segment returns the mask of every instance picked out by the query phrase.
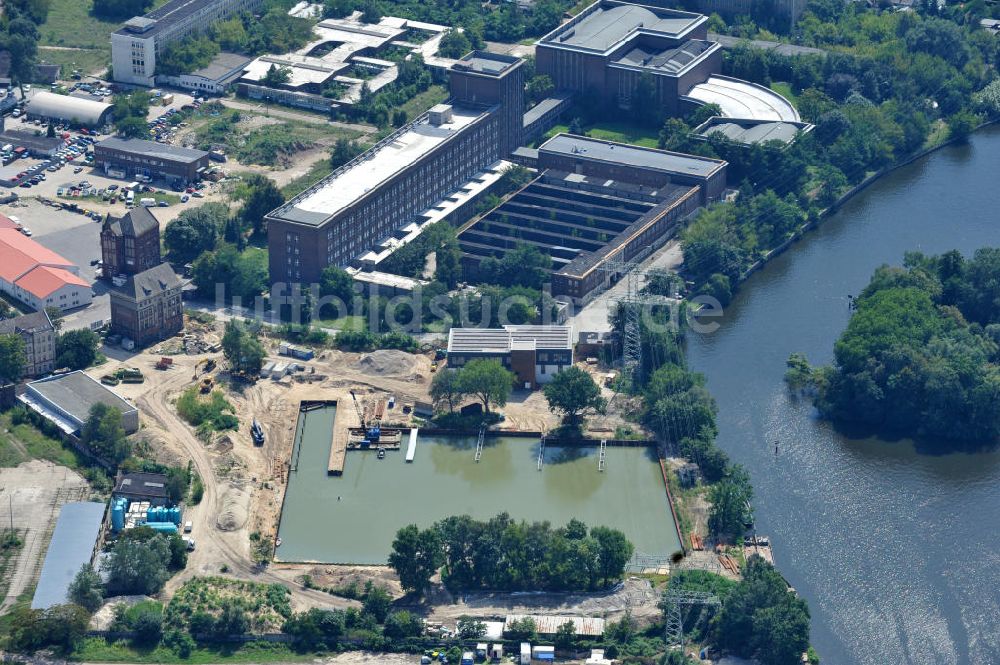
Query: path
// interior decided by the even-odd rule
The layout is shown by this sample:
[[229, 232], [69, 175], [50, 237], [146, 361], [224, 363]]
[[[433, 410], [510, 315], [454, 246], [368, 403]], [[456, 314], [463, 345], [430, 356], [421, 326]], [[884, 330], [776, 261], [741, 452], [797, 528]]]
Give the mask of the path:
[[152, 421], [170, 435], [189, 457], [204, 486], [203, 499], [199, 504], [188, 508], [186, 517], [195, 524], [198, 546], [189, 556], [187, 568], [168, 582], [166, 590], [170, 595], [185, 581], [199, 575], [218, 574], [223, 566], [227, 566], [230, 574], [236, 577], [263, 583], [277, 583], [287, 586], [291, 590], [294, 601], [303, 606], [350, 606], [358, 603], [338, 598], [321, 591], [304, 589], [289, 578], [257, 565], [250, 559], [246, 528], [224, 533], [216, 528], [216, 517], [222, 505], [222, 491], [214, 469], [213, 458], [205, 446], [179, 417], [168, 397], [191, 384], [191, 370], [186, 367], [177, 367], [167, 379], [149, 389], [137, 402], [147, 422]]
[[378, 129], [370, 125], [327, 120], [319, 116], [287, 110], [274, 105], [260, 103], [256, 104], [227, 98], [221, 98], [220, 103], [228, 108], [266, 114], [275, 117], [324, 126], [330, 126], [360, 132], [364, 134], [374, 134]]
[[746, 40], [741, 38], [713, 33], [708, 33], [708, 40], [717, 42], [727, 49], [734, 48], [740, 44], [747, 43], [753, 48], [764, 50], [772, 50], [781, 55], [792, 56], [815, 55], [825, 56], [827, 51], [817, 48], [764, 40]]

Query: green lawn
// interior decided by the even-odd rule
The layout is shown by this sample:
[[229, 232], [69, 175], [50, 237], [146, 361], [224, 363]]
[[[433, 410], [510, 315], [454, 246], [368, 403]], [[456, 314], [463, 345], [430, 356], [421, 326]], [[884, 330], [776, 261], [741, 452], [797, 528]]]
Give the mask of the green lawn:
[[45, 459], [70, 468], [79, 469], [85, 465], [72, 450], [64, 447], [60, 441], [47, 436], [30, 424], [12, 425], [10, 413], [0, 414], [0, 462], [0, 466], [15, 466], [29, 458]]
[[47, 63], [60, 65], [62, 69], [62, 78], [69, 78], [74, 69], [81, 69], [85, 75], [93, 75], [102, 76], [110, 65], [110, 53], [104, 50], [91, 50], [87, 49], [77, 50], [63, 50], [41, 47], [38, 52], [38, 59]]
[[446, 87], [442, 85], [432, 85], [432, 86], [405, 103], [400, 108], [407, 113], [407, 117], [410, 121], [423, 113], [435, 105], [443, 102], [448, 96], [448, 92]]
[[334, 319], [316, 319], [311, 324], [316, 327], [344, 330], [362, 331], [366, 329], [366, 320], [364, 316], [355, 316], [350, 315]]
[[793, 91], [789, 83], [783, 82], [772, 82], [771, 89], [784, 97], [797, 108], [798, 106], [798, 100], [797, 96]]
[[306, 662], [315, 659], [314, 653], [297, 653], [286, 645], [259, 642], [255, 643], [226, 645], [209, 648], [195, 648], [189, 658], [181, 658], [173, 651], [161, 645], [153, 649], [138, 649], [131, 646], [125, 641], [109, 642], [101, 638], [86, 638], [70, 656], [69, 660], [91, 663], [113, 663], [117, 662], [142, 664], [151, 663], [183, 663], [189, 665], [204, 665], [212, 663], [247, 663]]
[[[658, 131], [638, 126], [625, 122], [611, 122], [605, 121], [590, 125], [584, 125], [584, 130], [588, 136], [599, 139], [631, 144], [652, 148], [658, 148]], [[550, 138], [559, 133], [569, 133], [569, 127], [565, 124], [560, 124], [553, 127], [545, 134], [544, 139]]]

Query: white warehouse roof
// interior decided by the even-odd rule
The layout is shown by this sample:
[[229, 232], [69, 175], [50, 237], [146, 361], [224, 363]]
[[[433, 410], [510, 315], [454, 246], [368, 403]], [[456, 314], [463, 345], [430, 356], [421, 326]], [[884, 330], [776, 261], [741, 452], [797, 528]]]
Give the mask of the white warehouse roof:
[[707, 81], [693, 86], [686, 96], [705, 104], [714, 103], [721, 108], [723, 116], [729, 118], [763, 120], [781, 122], [800, 122], [800, 117], [794, 106], [778, 93], [757, 84], [717, 75], [712, 75]]
[[27, 113], [31, 115], [77, 122], [82, 124], [95, 126], [105, 124], [109, 111], [113, 108], [111, 104], [64, 95], [41, 91], [32, 96], [26, 107]]

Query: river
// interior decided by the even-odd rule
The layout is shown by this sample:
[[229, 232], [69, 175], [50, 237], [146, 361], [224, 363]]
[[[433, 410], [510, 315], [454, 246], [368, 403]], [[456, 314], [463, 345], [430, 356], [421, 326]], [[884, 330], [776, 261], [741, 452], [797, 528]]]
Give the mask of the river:
[[906, 250], [938, 253], [955, 248], [968, 255], [981, 246], [1000, 244], [1000, 179], [1000, 128], [975, 133], [968, 145], [945, 148], [880, 180], [744, 284], [715, 333], [688, 336], [690, 367], [704, 373], [719, 407], [719, 445], [753, 474], [758, 531], [774, 539], [776, 565], [808, 603], [812, 613], [812, 641], [825, 664], [1000, 664], [1000, 452], [935, 456], [916, 451], [911, 442], [848, 438], [818, 419], [810, 403], [790, 397], [783, 383], [785, 361], [791, 352], [804, 352], [814, 365], [831, 362], [833, 343], [849, 321], [848, 294], [858, 294], [880, 263], [900, 263]]

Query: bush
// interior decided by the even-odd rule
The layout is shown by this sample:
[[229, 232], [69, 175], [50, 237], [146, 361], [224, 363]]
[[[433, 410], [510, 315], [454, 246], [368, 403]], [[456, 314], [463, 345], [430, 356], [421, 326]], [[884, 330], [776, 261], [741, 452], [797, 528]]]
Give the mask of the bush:
[[176, 404], [179, 415], [191, 425], [199, 429], [204, 427], [210, 431], [221, 431], [238, 428], [238, 420], [235, 415], [235, 407], [226, 400], [222, 392], [218, 390], [213, 391], [208, 398], [200, 397], [198, 386], [191, 386], [178, 399]]

